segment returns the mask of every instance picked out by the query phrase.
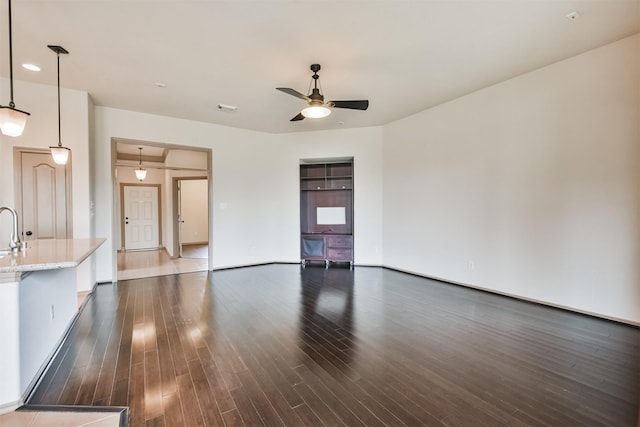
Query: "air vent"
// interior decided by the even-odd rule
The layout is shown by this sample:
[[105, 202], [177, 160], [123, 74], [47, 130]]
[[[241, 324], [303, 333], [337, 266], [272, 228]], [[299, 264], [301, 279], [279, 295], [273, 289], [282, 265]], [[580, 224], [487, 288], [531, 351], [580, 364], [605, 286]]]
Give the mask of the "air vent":
[[229, 105], [225, 104], [218, 104], [217, 108], [218, 108], [219, 111], [228, 112], [234, 112], [236, 111], [238, 107], [236, 106]]

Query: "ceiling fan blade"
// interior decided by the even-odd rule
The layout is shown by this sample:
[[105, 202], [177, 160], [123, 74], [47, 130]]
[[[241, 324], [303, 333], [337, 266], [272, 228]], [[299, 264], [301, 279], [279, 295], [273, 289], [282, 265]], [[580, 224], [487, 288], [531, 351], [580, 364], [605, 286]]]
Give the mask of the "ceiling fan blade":
[[299, 113], [299, 114], [292, 118], [290, 121], [299, 121], [304, 119], [306, 117], [301, 114], [303, 113]]
[[369, 104], [369, 100], [351, 100], [349, 101], [329, 101], [329, 105], [337, 108], [341, 108], [361, 110], [367, 110]]
[[296, 97], [302, 99], [309, 101], [310, 99], [309, 97], [293, 89], [289, 88], [284, 88], [278, 87], [276, 89]]

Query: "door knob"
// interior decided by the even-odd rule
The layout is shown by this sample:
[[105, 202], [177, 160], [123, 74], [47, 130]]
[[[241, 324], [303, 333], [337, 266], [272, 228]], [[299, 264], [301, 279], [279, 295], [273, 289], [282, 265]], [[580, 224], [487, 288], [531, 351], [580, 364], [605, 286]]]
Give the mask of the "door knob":
[[31, 230], [29, 230], [24, 233], [28, 236], [31, 236], [33, 234]]
[[126, 221], [125, 224], [128, 224], [130, 222]]

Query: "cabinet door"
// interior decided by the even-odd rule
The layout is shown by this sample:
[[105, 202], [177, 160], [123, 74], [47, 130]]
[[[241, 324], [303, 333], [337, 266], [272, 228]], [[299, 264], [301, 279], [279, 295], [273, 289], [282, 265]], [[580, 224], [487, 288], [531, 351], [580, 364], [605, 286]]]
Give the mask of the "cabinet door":
[[320, 236], [303, 236], [301, 240], [301, 258], [304, 259], [313, 259], [311, 258], [324, 259], [325, 257], [325, 242], [324, 237]]

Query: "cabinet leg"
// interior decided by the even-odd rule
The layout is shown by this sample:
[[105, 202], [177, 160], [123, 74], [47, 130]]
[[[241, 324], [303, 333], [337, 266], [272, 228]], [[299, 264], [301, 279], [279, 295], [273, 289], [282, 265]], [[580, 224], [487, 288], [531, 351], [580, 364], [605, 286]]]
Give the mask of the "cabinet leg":
[[306, 260], [302, 259], [304, 260], [301, 260], [301, 264], [302, 268], [305, 268], [306, 266]]
[[327, 260], [325, 260], [325, 268], [328, 268], [329, 266], [329, 261]]
[[354, 265], [353, 261], [351, 261], [349, 262], [350, 266], [350, 270], [352, 270], [354, 266]]

